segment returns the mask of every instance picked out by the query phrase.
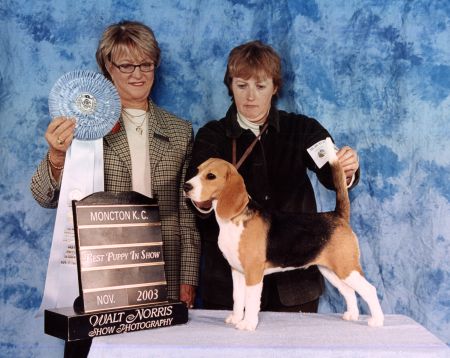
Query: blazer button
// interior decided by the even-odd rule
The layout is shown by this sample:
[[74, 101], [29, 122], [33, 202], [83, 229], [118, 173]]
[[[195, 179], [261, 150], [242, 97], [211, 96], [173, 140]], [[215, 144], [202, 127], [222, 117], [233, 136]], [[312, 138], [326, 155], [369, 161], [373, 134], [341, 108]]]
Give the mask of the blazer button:
[[49, 189], [47, 193], [47, 197], [50, 198], [51, 198], [53, 193], [51, 189]]
[[267, 194], [264, 198], [266, 201], [270, 199], [270, 196], [268, 195]]

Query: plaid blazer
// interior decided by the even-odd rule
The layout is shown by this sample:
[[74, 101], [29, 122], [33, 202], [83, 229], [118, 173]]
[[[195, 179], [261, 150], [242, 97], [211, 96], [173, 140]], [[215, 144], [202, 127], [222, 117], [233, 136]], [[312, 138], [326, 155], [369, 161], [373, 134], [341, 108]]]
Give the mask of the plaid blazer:
[[[186, 205], [182, 188], [184, 182], [186, 170], [190, 160], [193, 138], [192, 123], [178, 118], [149, 101], [150, 116], [148, 130], [149, 152], [152, 190], [153, 196], [158, 198], [160, 211], [162, 235], [164, 244], [165, 269], [168, 287], [168, 298], [179, 300], [179, 284], [183, 283], [197, 286], [200, 255], [200, 237], [196, 227], [194, 214]], [[103, 139], [105, 191], [119, 192], [132, 190], [131, 171], [131, 160], [127, 137], [122, 117], [120, 119], [120, 128], [118, 132], [107, 134]], [[47, 156], [39, 165], [31, 180], [31, 192], [38, 203], [43, 207], [57, 208], [60, 185], [51, 179]]]

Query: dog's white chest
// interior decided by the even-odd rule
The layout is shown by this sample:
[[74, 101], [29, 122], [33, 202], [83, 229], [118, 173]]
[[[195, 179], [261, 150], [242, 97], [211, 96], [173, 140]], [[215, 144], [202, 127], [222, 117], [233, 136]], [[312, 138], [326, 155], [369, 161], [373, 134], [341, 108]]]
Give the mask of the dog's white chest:
[[239, 259], [239, 248], [240, 238], [244, 227], [242, 222], [237, 225], [231, 221], [223, 222], [222, 219], [220, 223], [219, 221], [220, 231], [218, 241], [219, 248], [230, 265], [230, 266], [239, 271], [243, 271], [242, 265]]

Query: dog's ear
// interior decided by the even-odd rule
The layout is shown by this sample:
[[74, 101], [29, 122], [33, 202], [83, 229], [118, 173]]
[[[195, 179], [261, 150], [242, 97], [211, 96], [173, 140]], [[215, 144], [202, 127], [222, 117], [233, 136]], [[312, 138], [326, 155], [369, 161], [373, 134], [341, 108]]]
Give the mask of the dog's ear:
[[249, 200], [243, 179], [234, 167], [230, 163], [228, 170], [226, 182], [217, 202], [216, 213], [220, 218], [228, 220], [238, 215], [245, 207], [248, 204]]

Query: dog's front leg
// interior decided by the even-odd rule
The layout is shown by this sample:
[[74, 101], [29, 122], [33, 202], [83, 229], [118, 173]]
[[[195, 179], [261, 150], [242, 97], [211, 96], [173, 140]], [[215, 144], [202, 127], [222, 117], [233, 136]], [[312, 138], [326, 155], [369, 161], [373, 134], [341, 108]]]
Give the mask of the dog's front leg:
[[233, 312], [226, 318], [225, 322], [235, 325], [243, 319], [244, 315], [245, 293], [245, 278], [244, 274], [232, 268], [233, 293]]
[[245, 285], [245, 312], [244, 319], [237, 324], [236, 327], [241, 330], [247, 330], [251, 331], [255, 330], [258, 324], [258, 315], [260, 310], [261, 300], [261, 296], [263, 285], [262, 281], [254, 285]]

